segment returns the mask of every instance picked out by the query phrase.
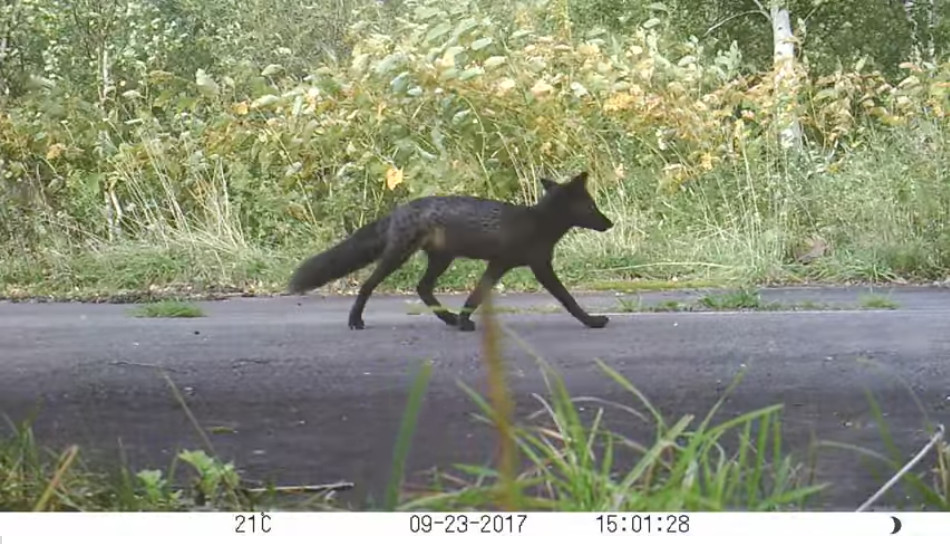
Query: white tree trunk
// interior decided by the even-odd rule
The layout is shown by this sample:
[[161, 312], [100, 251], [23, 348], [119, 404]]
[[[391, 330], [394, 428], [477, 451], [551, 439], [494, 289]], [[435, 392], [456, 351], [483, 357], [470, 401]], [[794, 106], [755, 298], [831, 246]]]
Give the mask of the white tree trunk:
[[937, 24], [937, 9], [935, 0], [929, 0], [928, 4], [928, 18], [927, 53], [926, 60], [931, 63], [936, 63], [936, 53], [935, 36]]
[[916, 0], [903, 0], [903, 6], [906, 18], [911, 27], [912, 41], [911, 61], [918, 66], [922, 60], [921, 42], [922, 42], [918, 23], [915, 15], [916, 7]]
[[778, 116], [780, 131], [780, 144], [787, 149], [797, 149], [801, 147], [802, 130], [797, 117], [797, 76], [795, 68], [795, 43], [793, 37], [789, 11], [786, 7], [781, 6], [779, 0], [772, 0], [770, 12], [773, 34], [774, 54], [773, 58], [775, 73], [775, 87], [778, 109]]
[[[936, 0], [927, 0], [925, 5], [919, 0], [902, 0], [905, 15], [911, 27], [913, 45], [911, 61], [915, 64], [920, 64], [923, 62], [936, 63], [936, 56], [935, 32], [938, 22]], [[921, 29], [920, 18], [917, 12], [922, 9], [926, 9], [925, 17], [926, 29]]]

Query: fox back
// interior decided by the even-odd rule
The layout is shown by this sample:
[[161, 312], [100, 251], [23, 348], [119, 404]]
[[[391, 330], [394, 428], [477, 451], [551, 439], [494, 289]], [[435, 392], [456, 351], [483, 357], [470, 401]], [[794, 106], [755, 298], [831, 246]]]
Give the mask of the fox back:
[[527, 265], [535, 258], [550, 255], [554, 245], [573, 227], [604, 231], [612, 227], [612, 223], [600, 212], [586, 188], [586, 176], [581, 175], [564, 185], [542, 178], [545, 194], [535, 205], [527, 206], [468, 196], [437, 196], [420, 198], [397, 208], [391, 215], [386, 235], [387, 239], [400, 245], [411, 240], [424, 250], [444, 253], [457, 257], [487, 260], [499, 260], [511, 266]]

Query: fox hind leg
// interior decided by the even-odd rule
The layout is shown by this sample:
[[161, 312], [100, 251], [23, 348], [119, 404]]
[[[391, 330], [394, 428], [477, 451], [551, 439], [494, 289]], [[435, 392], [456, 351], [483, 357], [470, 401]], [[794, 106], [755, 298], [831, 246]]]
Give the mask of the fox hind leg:
[[495, 262], [489, 262], [476, 287], [471, 293], [465, 302], [463, 307], [459, 315], [458, 326], [461, 331], [471, 331], [475, 330], [475, 325], [470, 319], [471, 314], [476, 310], [483, 300], [485, 295], [489, 293], [503, 276], [511, 267]]
[[351, 309], [348, 322], [350, 329], [360, 330], [365, 327], [362, 314], [368, 299], [376, 287], [409, 259], [418, 247], [416, 244], [393, 247], [387, 247], [371, 275], [361, 286], [355, 301]]
[[434, 288], [437, 280], [448, 268], [454, 260], [450, 255], [434, 251], [426, 251], [428, 262], [426, 270], [419, 282], [416, 289], [420, 298], [434, 313], [437, 317], [449, 326], [457, 326], [458, 322], [458, 316], [443, 307], [434, 294]]

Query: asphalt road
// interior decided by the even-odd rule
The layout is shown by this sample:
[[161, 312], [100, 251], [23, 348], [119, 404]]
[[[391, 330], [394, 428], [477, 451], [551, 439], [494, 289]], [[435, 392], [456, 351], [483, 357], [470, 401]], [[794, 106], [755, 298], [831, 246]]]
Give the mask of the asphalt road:
[[[351, 298], [301, 297], [243, 298], [201, 303], [207, 315], [198, 319], [135, 318], [129, 305], [58, 303], [0, 303], [0, 412], [18, 421], [38, 409], [34, 429], [39, 440], [48, 445], [80, 444], [93, 458], [112, 459], [120, 446], [132, 467], [166, 467], [176, 449], [202, 445], [158, 370], [166, 369], [205, 428], [234, 431], [211, 435], [218, 454], [234, 460], [250, 479], [270, 479], [281, 485], [352, 481], [358, 486], [339, 498], [356, 503], [382, 495], [408, 387], [420, 361], [431, 359], [435, 365], [413, 445], [410, 468], [417, 481], [421, 470], [457, 462], [486, 462], [495, 447], [490, 429], [471, 419], [476, 408], [456, 384], [459, 380], [485, 392], [479, 334], [454, 331], [420, 308], [414, 296], [377, 296], [368, 301], [365, 331], [350, 331], [345, 324]], [[722, 410], [727, 417], [779, 402], [784, 404], [785, 446], [804, 456], [816, 437], [885, 451], [865, 395], [870, 392], [883, 408], [890, 429], [907, 459], [926, 442], [925, 417], [950, 424], [950, 288], [905, 288], [884, 291], [900, 308], [886, 310], [618, 313], [614, 295], [581, 296], [578, 301], [592, 312], [607, 309], [615, 313], [604, 330], [585, 329], [545, 294], [496, 297], [501, 321], [554, 365], [573, 394], [633, 404], [633, 400], [594, 366], [598, 358], [632, 380], [670, 419], [685, 414], [705, 415], [740, 370], [746, 375]], [[817, 476], [834, 483], [815, 508], [853, 510], [883, 482], [853, 451], [819, 448]], [[531, 395], [545, 390], [536, 362], [511, 340], [504, 346], [521, 415], [541, 407]], [[837, 308], [856, 307], [861, 290], [853, 289], [764, 290], [765, 301], [826, 303]], [[612, 427], [642, 440], [652, 431], [618, 412], [610, 417]], [[697, 292], [643, 294], [646, 305], [670, 299], [694, 301]], [[442, 295], [443, 303], [457, 307], [463, 298]]]

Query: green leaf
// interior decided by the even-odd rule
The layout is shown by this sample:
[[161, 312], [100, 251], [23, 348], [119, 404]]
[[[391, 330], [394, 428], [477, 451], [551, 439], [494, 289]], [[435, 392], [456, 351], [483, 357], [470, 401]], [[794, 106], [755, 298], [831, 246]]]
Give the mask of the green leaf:
[[507, 58], [504, 56], [492, 56], [485, 60], [483, 64], [485, 67], [491, 69], [502, 65], [507, 62]]
[[437, 8], [433, 7], [418, 7], [415, 13], [415, 17], [421, 20], [425, 20], [429, 19], [433, 17], [444, 13], [443, 11]]
[[437, 125], [433, 125], [431, 129], [431, 138], [433, 145], [441, 152], [445, 154], [446, 150], [444, 146], [444, 142], [445, 138], [443, 133]]
[[400, 93], [404, 92], [407, 88], [409, 83], [409, 72], [404, 71], [391, 80], [390, 85], [392, 91], [396, 93]]
[[691, 55], [686, 55], [678, 61], [677, 65], [681, 67], [691, 63], [695, 63], [697, 60], [695, 56]]
[[831, 89], [825, 88], [827, 89], [823, 89], [816, 94], [814, 98], [815, 101], [820, 101], [831, 98], [837, 98], [837, 89]]
[[443, 22], [438, 25], [430, 30], [426, 35], [425, 41], [431, 42], [443, 36], [449, 32], [452, 28], [450, 23], [446, 22]]
[[260, 97], [253, 101], [251, 105], [252, 108], [259, 108], [269, 106], [274, 104], [280, 101], [279, 97], [275, 95], [269, 94]]
[[459, 22], [453, 34], [456, 39], [478, 25], [478, 21], [473, 18], [466, 18]]
[[650, 19], [643, 23], [643, 28], [648, 29], [652, 28], [662, 23], [662, 21], [658, 18], [654, 18], [656, 17]]
[[477, 51], [482, 49], [493, 43], [493, 39], [490, 37], [485, 37], [474, 41], [471, 45], [471, 49]]
[[278, 73], [283, 71], [283, 67], [278, 64], [270, 64], [262, 71], [261, 75], [267, 77]]
[[54, 87], [55, 83], [53, 80], [39, 76], [30, 75], [28, 79], [28, 83], [31, 88], [43, 88], [50, 89]]
[[456, 113], [452, 118], [452, 122], [457, 124], [466, 118], [471, 112], [470, 110], [466, 109]]
[[854, 71], [859, 73], [863, 69], [866, 64], [868, 57], [867, 56], [863, 56], [863, 57], [859, 59], [855, 65]]
[[208, 75], [204, 69], [199, 68], [196, 72], [196, 85], [201, 93], [207, 95], [217, 95], [219, 91], [219, 88], [216, 82]]
[[389, 55], [377, 63], [374, 68], [374, 72], [379, 75], [387, 73], [391, 71], [398, 66], [404, 61], [404, 55], [401, 53], [394, 53]]
[[465, 70], [459, 75], [459, 79], [463, 81], [479, 76], [485, 73], [484, 68], [476, 66]]

